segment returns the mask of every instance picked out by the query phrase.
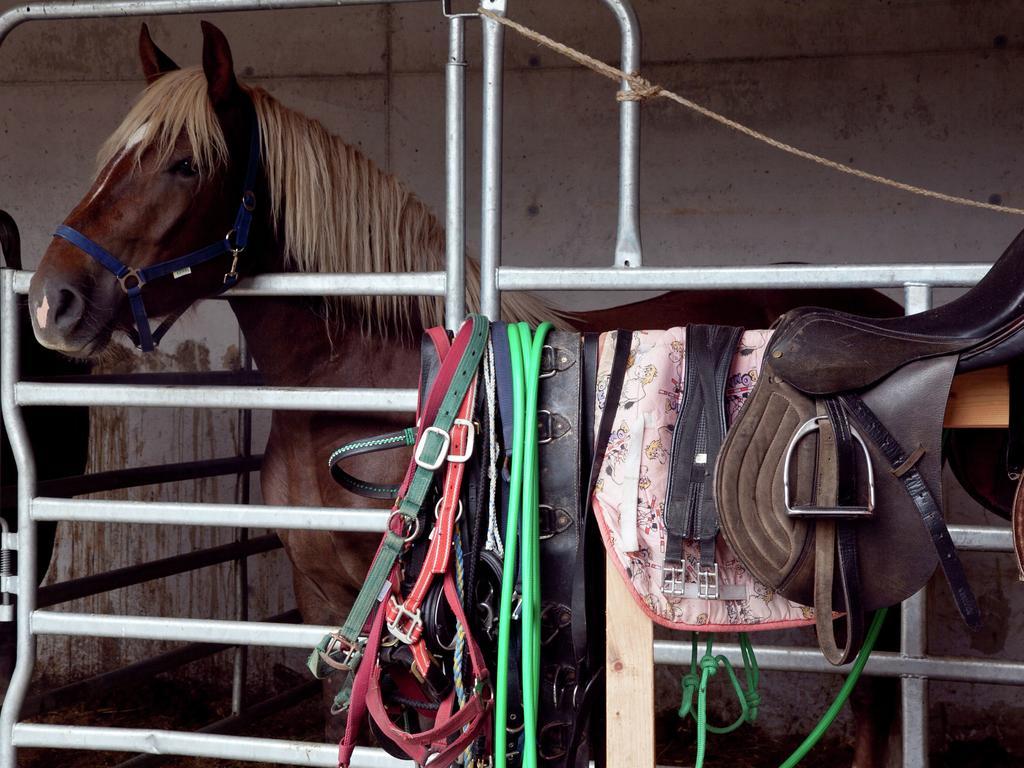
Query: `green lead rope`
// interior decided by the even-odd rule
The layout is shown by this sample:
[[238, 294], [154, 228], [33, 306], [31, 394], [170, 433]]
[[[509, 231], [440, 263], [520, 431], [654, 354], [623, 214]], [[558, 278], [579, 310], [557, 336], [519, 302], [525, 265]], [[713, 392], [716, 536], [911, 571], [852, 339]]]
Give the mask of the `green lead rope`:
[[[760, 697], [757, 691], [759, 680], [759, 670], [748, 634], [740, 633], [739, 641], [747, 685], [746, 691], [742, 687], [731, 664], [724, 655], [714, 655], [712, 651], [713, 635], [707, 637], [705, 651], [698, 662], [698, 636], [695, 632], [692, 639], [691, 671], [682, 678], [682, 697], [678, 715], [684, 719], [693, 714], [697, 723], [697, 754], [693, 768], [702, 768], [705, 756], [707, 731], [717, 734], [728, 734], [745, 723], [753, 723], [757, 717]], [[887, 610], [883, 608], [875, 613], [861, 649], [846, 680], [835, 700], [803, 742], [779, 768], [794, 768], [818, 742], [838, 715], [859, 679], [878, 638]], [[707, 687], [710, 678], [716, 674], [720, 666], [726, 671], [741, 708], [741, 713], [734, 722], [726, 726], [715, 726], [707, 723], [706, 707]], [[693, 712], [693, 691], [698, 691], [696, 713]]]
[[[757, 719], [760, 696], [757, 689], [760, 673], [749, 637], [745, 632], [738, 635], [747, 687], [745, 691], [740, 683], [732, 666], [726, 656], [713, 654], [713, 634], [707, 634], [705, 650], [698, 663], [698, 633], [692, 633], [691, 671], [682, 677], [682, 699], [678, 713], [679, 717], [684, 719], [693, 714], [693, 692], [698, 691], [695, 717], [697, 724], [697, 754], [694, 768], [701, 768], [705, 755], [707, 732], [726, 734], [735, 730], [745, 723], [752, 723]], [[741, 713], [733, 723], [725, 726], [716, 726], [708, 723], [706, 709], [708, 682], [717, 673], [720, 667], [725, 670], [741, 708]]]

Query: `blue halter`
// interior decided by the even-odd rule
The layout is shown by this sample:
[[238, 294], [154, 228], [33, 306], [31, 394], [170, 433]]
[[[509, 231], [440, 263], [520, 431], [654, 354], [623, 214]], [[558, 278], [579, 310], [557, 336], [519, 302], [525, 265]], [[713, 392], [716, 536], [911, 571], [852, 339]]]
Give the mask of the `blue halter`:
[[228, 253], [232, 255], [231, 265], [217, 294], [222, 293], [235, 285], [238, 279], [237, 269], [240, 255], [246, 248], [256, 202], [253, 190], [260, 164], [260, 136], [258, 122], [254, 115], [248, 162], [242, 196], [233, 226], [222, 240], [182, 256], [139, 269], [124, 264], [94, 241], [72, 227], [59, 225], [53, 236], [62, 238], [90, 256], [113, 274], [128, 297], [137, 330], [130, 333], [136, 346], [147, 352], [153, 351], [165, 333], [180, 316], [180, 312], [167, 317], [155, 331], [151, 331], [148, 315], [142, 297], [143, 285], [171, 274], [176, 279], [191, 274], [191, 268]]

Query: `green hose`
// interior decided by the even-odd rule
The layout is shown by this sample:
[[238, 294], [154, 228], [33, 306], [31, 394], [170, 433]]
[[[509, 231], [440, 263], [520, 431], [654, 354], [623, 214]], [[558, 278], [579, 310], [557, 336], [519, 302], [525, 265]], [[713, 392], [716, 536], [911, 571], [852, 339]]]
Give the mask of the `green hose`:
[[818, 742], [837, 716], [859, 679], [877, 640], [888, 609], [883, 608], [875, 612], [861, 649], [848, 676], [835, 700], [812, 731], [801, 744], [779, 768], [794, 768]]
[[524, 373], [519, 332], [510, 324], [507, 328], [508, 334], [513, 390], [513, 441], [502, 577], [502, 584], [498, 631], [498, 656], [496, 680], [495, 723], [494, 753], [496, 766], [505, 766], [507, 758], [507, 738], [509, 653], [511, 640], [512, 610], [515, 588], [516, 561], [521, 504], [524, 413]]
[[[537, 738], [540, 665], [539, 464], [537, 445], [537, 406], [539, 377], [544, 340], [552, 325], [544, 322], [533, 335], [526, 323], [507, 326], [513, 390], [513, 438], [509, 498], [498, 631], [498, 666], [496, 674], [494, 765], [504, 766], [507, 759], [508, 678], [517, 548], [517, 540], [521, 537], [520, 566], [521, 581], [522, 679], [524, 726], [523, 768], [534, 768], [537, 764]], [[516, 535], [521, 526], [521, 536]]]
[[516, 327], [520, 338], [520, 349], [524, 371], [525, 396], [522, 462], [523, 466], [521, 567], [523, 596], [522, 631], [522, 658], [524, 726], [523, 768], [537, 768], [538, 709], [540, 674], [540, 586], [539, 563], [539, 460], [537, 448], [537, 406], [540, 369], [544, 340], [551, 327], [551, 323], [542, 323], [532, 337], [528, 323], [518, 323]]

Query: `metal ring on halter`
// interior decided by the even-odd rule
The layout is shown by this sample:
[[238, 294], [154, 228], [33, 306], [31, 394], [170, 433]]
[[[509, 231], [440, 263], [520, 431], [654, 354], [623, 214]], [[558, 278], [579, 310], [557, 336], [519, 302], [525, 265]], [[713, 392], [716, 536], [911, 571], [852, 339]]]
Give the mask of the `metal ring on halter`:
[[[420, 532], [420, 522], [418, 517], [410, 519], [401, 514], [398, 510], [394, 510], [389, 517], [387, 526], [388, 530], [392, 530], [392, 524], [396, 516], [401, 520], [403, 541], [409, 543], [417, 538]], [[412, 533], [406, 534], [406, 529], [409, 523], [413, 524]]]
[[[145, 283], [144, 279], [134, 267], [129, 267], [127, 272], [117, 278], [123, 291], [127, 294], [132, 290], [142, 287]], [[126, 284], [129, 279], [134, 279], [136, 283], [130, 286]]]
[[[445, 499], [442, 497], [436, 502], [434, 512], [435, 516], [435, 520], [439, 518], [440, 510], [444, 503]], [[463, 504], [460, 498], [458, 502], [457, 513], [454, 522], [458, 523], [462, 517], [463, 511]]]
[[237, 255], [245, 250], [244, 246], [238, 246], [234, 239], [237, 235], [237, 230], [233, 227], [224, 237], [225, 242], [227, 243], [228, 249], [232, 254]]

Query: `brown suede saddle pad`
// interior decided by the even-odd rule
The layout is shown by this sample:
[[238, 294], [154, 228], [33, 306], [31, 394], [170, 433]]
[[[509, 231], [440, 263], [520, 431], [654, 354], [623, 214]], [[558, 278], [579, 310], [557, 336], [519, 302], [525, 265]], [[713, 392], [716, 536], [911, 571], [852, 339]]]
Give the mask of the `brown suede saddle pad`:
[[[960, 613], [971, 628], [981, 627], [981, 616], [943, 518], [941, 494], [942, 425], [953, 374], [1006, 363], [1024, 355], [1024, 237], [1019, 235], [982, 281], [962, 297], [936, 309], [906, 317], [875, 320], [818, 308], [795, 309], [778, 320], [756, 387], [727, 434], [716, 465], [715, 492], [722, 531], [736, 554], [757, 578], [791, 600], [814, 606], [821, 649], [835, 665], [848, 662], [861, 646], [865, 612], [898, 603], [922, 589], [938, 564], [943, 570]], [[837, 642], [832, 613], [846, 613], [845, 641]]]

